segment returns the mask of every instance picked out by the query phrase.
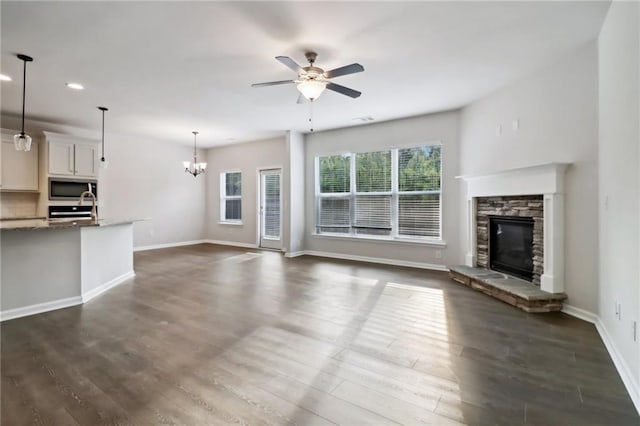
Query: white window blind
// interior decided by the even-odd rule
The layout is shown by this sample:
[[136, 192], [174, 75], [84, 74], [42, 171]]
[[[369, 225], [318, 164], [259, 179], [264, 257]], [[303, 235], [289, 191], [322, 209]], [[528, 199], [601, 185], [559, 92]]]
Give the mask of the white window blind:
[[316, 232], [371, 236], [382, 238], [395, 238], [412, 237], [441, 240], [441, 145], [426, 145], [417, 147], [351, 154], [318, 157], [316, 163], [317, 171]]
[[350, 216], [351, 206], [350, 194], [351, 190], [351, 157], [348, 155], [333, 155], [335, 156], [320, 157], [318, 160], [318, 180], [319, 192], [317, 232], [340, 233], [349, 233], [351, 226], [351, 220]]
[[391, 151], [360, 153], [355, 155], [356, 182], [353, 225], [355, 234], [370, 235], [391, 235], [392, 227], [391, 219], [392, 209], [391, 201], [392, 197], [392, 170]]
[[280, 174], [269, 174], [264, 176], [264, 197], [265, 201], [264, 226], [264, 237], [280, 238]]
[[242, 199], [241, 176], [241, 172], [228, 172], [224, 173], [221, 173], [221, 201], [220, 205], [221, 209], [221, 221], [228, 222], [240, 222], [242, 219]]
[[398, 192], [399, 196], [398, 217], [398, 234], [402, 236], [420, 236], [441, 239], [441, 146], [425, 146], [398, 150]]

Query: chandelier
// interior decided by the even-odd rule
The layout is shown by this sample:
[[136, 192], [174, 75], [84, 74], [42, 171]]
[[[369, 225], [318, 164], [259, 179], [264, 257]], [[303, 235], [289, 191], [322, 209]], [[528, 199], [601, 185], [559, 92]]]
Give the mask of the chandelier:
[[207, 162], [197, 162], [196, 139], [198, 132], [193, 130], [194, 138], [194, 151], [193, 162], [186, 161], [182, 162], [186, 172], [191, 174], [195, 177], [201, 174], [206, 172]]

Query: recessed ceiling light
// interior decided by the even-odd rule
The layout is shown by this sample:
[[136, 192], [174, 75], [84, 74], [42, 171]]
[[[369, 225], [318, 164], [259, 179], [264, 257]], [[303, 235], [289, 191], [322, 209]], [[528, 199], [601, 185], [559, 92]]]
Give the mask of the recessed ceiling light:
[[85, 87], [81, 84], [77, 83], [70, 82], [72, 83], [66, 83], [66, 86], [69, 88], [76, 90], [83, 90], [84, 88]]
[[0, 81], [12, 81], [12, 78], [10, 76], [2, 74], [0, 74]]

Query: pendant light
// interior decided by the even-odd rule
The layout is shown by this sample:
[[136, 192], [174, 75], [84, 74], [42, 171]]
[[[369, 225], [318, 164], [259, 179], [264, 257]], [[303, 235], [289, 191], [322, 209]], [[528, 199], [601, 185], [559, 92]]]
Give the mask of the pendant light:
[[23, 88], [22, 111], [22, 124], [21, 133], [14, 135], [14, 141], [15, 149], [19, 151], [30, 151], [32, 139], [30, 136], [25, 133], [25, 110], [26, 88], [26, 68], [27, 62], [33, 61], [32, 57], [22, 54], [18, 54], [17, 57], [24, 62], [23, 77]]
[[107, 168], [107, 162], [105, 158], [104, 151], [104, 141], [105, 115], [105, 111], [108, 111], [108, 108], [100, 106], [96, 107], [102, 112], [102, 135], [101, 139], [102, 145], [101, 144], [102, 153], [100, 161], [100, 166], [103, 168]]
[[205, 162], [198, 163], [197, 159], [196, 142], [196, 137], [199, 132], [193, 130], [194, 138], [194, 150], [193, 163], [186, 161], [182, 162], [186, 172], [191, 174], [195, 177], [201, 174], [206, 172], [207, 163]]

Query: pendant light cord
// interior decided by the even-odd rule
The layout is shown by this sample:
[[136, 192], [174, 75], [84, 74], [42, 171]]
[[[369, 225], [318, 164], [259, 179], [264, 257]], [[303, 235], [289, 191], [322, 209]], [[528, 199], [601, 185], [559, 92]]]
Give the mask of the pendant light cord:
[[104, 153], [105, 153], [104, 149], [105, 149], [104, 145], [104, 141], [105, 121], [105, 112], [108, 111], [108, 108], [100, 106], [99, 105], [98, 109], [102, 111], [102, 131], [101, 135], [102, 149], [101, 161], [103, 162], [107, 161], [105, 159]]
[[22, 124], [21, 135], [24, 136], [25, 134], [24, 129], [25, 131], [25, 113], [26, 91], [26, 67], [27, 61], [23, 60], [24, 64], [23, 71], [23, 95], [22, 116]]
[[194, 167], [195, 169], [197, 162], [197, 157], [196, 142], [196, 138], [198, 133], [199, 132], [195, 131], [191, 133], [195, 134], [194, 135], [194, 162], [193, 160]]
[[103, 161], [105, 160], [104, 155], [104, 132], [105, 116], [105, 112], [106, 111], [102, 110], [102, 136], [101, 134], [102, 142], [102, 151], [101, 160]]

